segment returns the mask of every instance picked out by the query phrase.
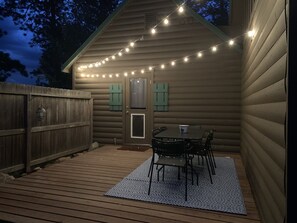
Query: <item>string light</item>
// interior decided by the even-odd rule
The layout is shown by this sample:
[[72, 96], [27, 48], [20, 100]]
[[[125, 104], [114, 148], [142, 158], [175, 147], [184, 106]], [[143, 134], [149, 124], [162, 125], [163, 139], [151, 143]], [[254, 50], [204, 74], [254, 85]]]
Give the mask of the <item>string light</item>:
[[253, 38], [254, 38], [255, 34], [255, 31], [253, 30], [251, 30], [247, 32], [248, 37]]
[[180, 6], [178, 9], [178, 11], [180, 14], [184, 12], [184, 10], [183, 6]]
[[157, 29], [153, 28], [152, 27], [151, 32], [154, 36], [156, 34], [156, 30]]
[[217, 50], [217, 46], [214, 46], [211, 48], [212, 52], [216, 52]]
[[[186, 3], [184, 2], [174, 10], [167, 16], [165, 18], [163, 21], [163, 24], [167, 26], [168, 24], [169, 26], [169, 17], [173, 12], [178, 11], [179, 14], [182, 14], [184, 11], [184, 7], [182, 6]], [[129, 45], [130, 47], [134, 47], [136, 42], [144, 39], [144, 37], [142, 35], [141, 37], [135, 40], [130, 42]], [[157, 23], [151, 30], [151, 34], [154, 35], [157, 33], [157, 26], [161, 23]], [[127, 51], [127, 47], [122, 49], [118, 52], [118, 53], [119, 56], [123, 56], [122, 55], [121, 51], [125, 49], [126, 53], [127, 52], [131, 51], [128, 49]], [[77, 68], [80, 70], [88, 68], [88, 67], [81, 66], [81, 67]], [[114, 60], [116, 59], [115, 55], [109, 56]], [[102, 62], [102, 64], [105, 64], [105, 62], [103, 62], [104, 60]], [[109, 59], [105, 60], [105, 61], [109, 61], [107, 60]]]
[[[198, 58], [202, 58], [203, 56], [203, 52], [207, 50], [202, 50], [195, 53]], [[210, 49], [212, 52], [216, 52], [218, 50], [218, 46], [222, 44], [224, 43], [222, 43], [220, 44], [219, 44], [210, 48]], [[235, 40], [233, 40], [239, 37], [236, 37], [228, 41], [226, 41], [228, 45], [233, 45], [235, 44]], [[189, 56], [184, 57], [181, 59], [185, 62], [189, 62], [190, 58], [193, 55], [189, 55]], [[82, 73], [80, 76], [83, 77], [94, 77], [89, 74]], [[180, 59], [177, 59], [170, 62], [168, 63], [172, 65], [170, 66], [174, 66], [176, 65], [176, 61]], [[166, 64], [164, 63], [159, 65], [162, 70], [166, 68]], [[151, 71], [157, 65], [152, 65], [154, 66], [149, 66], [148, 69], [149, 70]], [[139, 69], [139, 73], [145, 73], [145, 69], [141, 69], [140, 71]], [[128, 72], [124, 72], [123, 75], [123, 76], [127, 77], [128, 76]], [[131, 75], [135, 75], [135, 71], [131, 71]], [[117, 73], [115, 76], [118, 77], [121, 75]], [[79, 68], [82, 67], [86, 67], [85, 65], [83, 66], [79, 66]], [[112, 77], [114, 75], [109, 75], [109, 77]], [[105, 75], [102, 75], [103, 78], [105, 78]], [[96, 77], [99, 77], [99, 75], [97, 76], [96, 74]], [[99, 63], [98, 64], [99, 66]]]
[[169, 23], [169, 21], [166, 17], [163, 21], [164, 25], [168, 25]]
[[[109, 61], [109, 58], [115, 61], [116, 57], [116, 56], [112, 54], [112, 56], [106, 58], [100, 62], [93, 63], [88, 65], [82, 65], [78, 67], [79, 72], [80, 71], [89, 68], [98, 67], [105, 63]], [[128, 53], [130, 51], [129, 47], [134, 48], [136, 42], [140, 40], [143, 40], [143, 35], [142, 37], [134, 41], [129, 42], [129, 46], [122, 49], [118, 51], [117, 55], [122, 56], [123, 55], [122, 51], [124, 50]], [[246, 35], [251, 38], [254, 38], [255, 34], [255, 30], [250, 30], [250, 31], [239, 36], [241, 36]], [[168, 25], [169, 23], [169, 15], [163, 19], [160, 23], [163, 23], [164, 25]], [[235, 38], [228, 41], [225, 42], [227, 42], [229, 46], [231, 46], [235, 45], [235, 40], [233, 40], [239, 37], [235, 37]], [[203, 56], [203, 52], [207, 50], [202, 50], [196, 53], [195, 53], [198, 58], [202, 58]], [[151, 30], [152, 34], [156, 34], [157, 33], [157, 29], [156, 29], [159, 24], [156, 24]], [[209, 49], [213, 52], [217, 52], [219, 44], [217, 45], [212, 47]], [[181, 4], [177, 9], [179, 13], [183, 13], [184, 9]], [[93, 75], [83, 73], [79, 76], [84, 77], [93, 77], [95, 76]], [[182, 58], [184, 62], [189, 62], [191, 55], [188, 56], [183, 58]], [[170, 62], [171, 66], [175, 66], [178, 59], [175, 60]], [[149, 65], [148, 70], [152, 71], [153, 67], [159, 66], [157, 65], [153, 65], [155, 66], [150, 66]], [[161, 69], [165, 69], [166, 65], [164, 64], [159, 65], [160, 67]], [[124, 72], [123, 74], [126, 78], [128, 76], [128, 72]], [[113, 75], [118, 78], [121, 75], [119, 73]], [[140, 73], [144, 73], [146, 69], [142, 69], [141, 68]], [[106, 74], [110, 77], [114, 77], [112, 74]], [[107, 77], [105, 76], [107, 75], [103, 74], [101, 76], [103, 78]], [[134, 75], [136, 71], [132, 71], [131, 74]], [[99, 75], [95, 75], [96, 77], [100, 77], [100, 75], [98, 74]]]

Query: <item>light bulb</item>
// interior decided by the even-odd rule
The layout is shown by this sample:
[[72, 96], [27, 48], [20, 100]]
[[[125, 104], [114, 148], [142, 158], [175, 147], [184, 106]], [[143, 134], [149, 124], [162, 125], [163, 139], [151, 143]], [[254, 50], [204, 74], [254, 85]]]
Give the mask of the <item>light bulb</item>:
[[169, 21], [166, 17], [163, 21], [164, 24], [167, 25], [169, 24]]
[[173, 66], [175, 66], [176, 62], [175, 64], [175, 61], [172, 61], [171, 64]]
[[203, 56], [202, 52], [198, 52], [197, 56], [200, 58]]
[[183, 5], [182, 7], [181, 5], [178, 9], [179, 14], [180, 13], [183, 13], [184, 11]]
[[156, 34], [156, 30], [157, 29], [153, 28], [152, 27], [151, 32], [153, 35]]
[[212, 47], [212, 52], [216, 52], [217, 51], [217, 47], [215, 46]]
[[124, 76], [127, 77], [128, 75], [127, 71], [126, 73], [125, 71]]
[[129, 48], [125, 48], [125, 51], [128, 52], [131, 50]]
[[150, 66], [149, 69], [150, 71], [154, 68]]
[[119, 52], [118, 55], [121, 56], [122, 56], [122, 52]]
[[248, 33], [248, 37], [253, 38], [254, 38], [255, 32], [254, 30], [249, 30], [251, 31], [248, 31], [247, 35]]
[[145, 71], [143, 68], [141, 71], [142, 75]]
[[163, 63], [161, 66], [161, 69], [165, 69], [165, 65]]
[[112, 58], [114, 61], [116, 57], [115, 56], [114, 54], [112, 57]]
[[135, 43], [134, 42], [130, 42], [130, 46], [133, 47], [134, 47]]
[[186, 56], [184, 59], [184, 62], [188, 62], [189, 60], [188, 56], [187, 58]]
[[230, 46], [233, 46], [234, 44], [234, 40], [230, 40], [229, 43]]

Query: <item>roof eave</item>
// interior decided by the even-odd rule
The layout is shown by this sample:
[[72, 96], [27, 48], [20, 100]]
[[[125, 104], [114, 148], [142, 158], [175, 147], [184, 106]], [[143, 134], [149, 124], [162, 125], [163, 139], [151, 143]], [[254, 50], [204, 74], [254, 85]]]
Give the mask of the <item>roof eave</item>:
[[129, 1], [130, 0], [125, 0], [127, 1], [122, 2], [120, 6], [102, 23], [101, 24], [87, 39], [75, 52], [62, 66], [61, 70], [63, 71], [61, 72], [70, 73], [71, 71], [71, 67], [80, 56], [81, 54], [87, 50], [88, 46], [92, 44], [96, 39], [95, 37], [96, 37], [101, 34], [104, 30], [113, 20], [125, 7]]

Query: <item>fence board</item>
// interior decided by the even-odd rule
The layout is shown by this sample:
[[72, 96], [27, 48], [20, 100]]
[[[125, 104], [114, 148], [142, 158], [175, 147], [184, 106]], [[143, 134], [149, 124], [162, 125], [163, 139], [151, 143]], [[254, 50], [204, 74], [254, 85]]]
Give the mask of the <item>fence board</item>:
[[[87, 149], [92, 142], [92, 118], [93, 102], [91, 98], [91, 94], [87, 92], [23, 85], [4, 83], [0, 83], [0, 104], [1, 108], [0, 113], [0, 171], [9, 172], [24, 170], [29, 173], [33, 166], [39, 164], [67, 155]], [[38, 116], [42, 113], [44, 118]]]

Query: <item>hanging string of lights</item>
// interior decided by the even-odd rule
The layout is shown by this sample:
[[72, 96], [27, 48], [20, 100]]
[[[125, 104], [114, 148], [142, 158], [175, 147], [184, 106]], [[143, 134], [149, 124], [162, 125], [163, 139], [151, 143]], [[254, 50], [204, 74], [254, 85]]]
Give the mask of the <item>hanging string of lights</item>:
[[[86, 70], [84, 69], [92, 68], [96, 67], [97, 68], [102, 66], [110, 61], [115, 60], [116, 60], [117, 57], [121, 57], [125, 54], [127, 54], [135, 47], [137, 42], [139, 41], [143, 41], [144, 40], [144, 36], [143, 35], [133, 41], [129, 42], [126, 47], [122, 48], [112, 55], [104, 59], [94, 63], [91, 63], [87, 65], [82, 65], [78, 67], [78, 70], [81, 71]], [[163, 23], [166, 26], [170, 25], [169, 24], [169, 19], [170, 15], [177, 11], [178, 11], [179, 14], [182, 14], [184, 11], [184, 4], [187, 2], [185, 1], [174, 10], [161, 21], [152, 27], [150, 31], [151, 34], [154, 35], [157, 33], [157, 27], [161, 24]]]
[[[130, 75], [134, 75], [137, 73], [143, 74], [147, 71], [151, 71], [154, 69], [161, 68], [159, 69], [164, 70], [168, 65], [172, 67], [176, 66], [179, 61], [183, 61], [184, 63], [188, 63], [193, 56], [199, 59], [203, 57], [206, 51], [211, 51], [212, 53], [216, 53], [221, 45], [228, 43], [229, 46], [232, 47], [236, 44], [236, 40], [242, 36], [246, 35], [250, 38], [254, 38], [255, 33], [254, 29], [245, 33], [226, 41], [211, 47], [207, 49], [196, 51], [196, 53], [189, 55], [185, 57], [176, 59], [169, 62], [155, 65], [148, 66], [147, 68], [143, 68], [138, 70], [126, 71], [121, 74], [120, 73], [104, 74], [89, 74], [84, 71], [89, 68], [97, 68], [105, 64], [111, 60], [115, 60], [118, 57], [122, 57], [126, 52], [126, 54], [130, 52], [130, 49], [134, 48], [137, 42], [144, 40], [144, 37], [142, 36], [135, 40], [129, 43], [127, 47], [121, 49], [114, 54], [109, 57], [106, 57], [105, 59], [98, 62], [87, 65], [83, 65], [78, 67], [79, 72], [84, 72], [80, 74], [80, 77], [85, 77], [89, 78], [89, 77], [93, 78], [98, 77], [106, 78], [119, 77], [122, 75], [126, 77], [130, 74]], [[150, 31], [153, 36], [157, 33], [157, 28], [160, 24], [169, 25], [169, 16], [176, 11], [181, 15], [184, 11], [184, 6], [185, 2], [180, 5], [173, 11], [168, 15], [161, 21], [159, 23], [152, 27]]]

